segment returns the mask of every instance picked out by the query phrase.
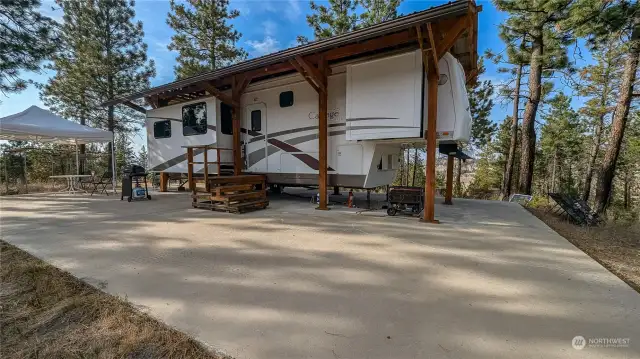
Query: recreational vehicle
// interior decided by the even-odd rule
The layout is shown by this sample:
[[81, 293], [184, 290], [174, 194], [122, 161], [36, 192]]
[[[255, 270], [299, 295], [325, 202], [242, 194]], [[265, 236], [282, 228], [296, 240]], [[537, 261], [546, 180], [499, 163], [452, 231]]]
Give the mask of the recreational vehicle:
[[[381, 54], [332, 64], [328, 78], [328, 185], [370, 189], [393, 182], [400, 162], [401, 145], [407, 143], [424, 143], [423, 135], [427, 127], [427, 88], [421, 50]], [[269, 184], [290, 185], [318, 185], [318, 95], [302, 76], [296, 73], [250, 83], [240, 98], [240, 112], [243, 173], [266, 174]], [[206, 154], [210, 160], [220, 153], [221, 172], [233, 172], [233, 142], [232, 107], [213, 96], [147, 110], [146, 119], [150, 170], [168, 173], [187, 173], [187, 159], [183, 146], [209, 145], [228, 150], [210, 151]], [[437, 136], [440, 143], [456, 143], [469, 141], [471, 121], [463, 66], [447, 52], [439, 61]], [[204, 153], [197, 153], [193, 163], [203, 162]], [[209, 166], [208, 173], [217, 173], [217, 166]], [[203, 165], [195, 165], [198, 172], [203, 172]]]

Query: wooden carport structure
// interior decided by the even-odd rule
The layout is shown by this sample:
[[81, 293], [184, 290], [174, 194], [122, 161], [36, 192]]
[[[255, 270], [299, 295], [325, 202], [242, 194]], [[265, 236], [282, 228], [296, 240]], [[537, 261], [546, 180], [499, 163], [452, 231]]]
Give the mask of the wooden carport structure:
[[133, 94], [109, 101], [103, 105], [124, 104], [144, 113], [145, 108], [132, 102], [144, 98], [147, 105], [156, 108], [213, 96], [233, 107], [233, 158], [235, 175], [242, 174], [240, 104], [241, 96], [249, 84], [275, 77], [298, 72], [318, 94], [319, 189], [320, 199], [318, 209], [327, 209], [327, 148], [328, 144], [327, 101], [327, 78], [330, 74], [330, 65], [361, 57], [401, 50], [421, 49], [428, 86], [428, 124], [423, 136], [427, 143], [424, 221], [436, 223], [434, 209], [435, 191], [436, 128], [438, 85], [439, 74], [438, 65], [439, 59], [447, 52], [451, 52], [463, 65], [468, 81], [472, 81], [477, 75], [477, 32], [478, 12], [482, 10], [474, 1], [460, 0], [408, 15], [364, 29], [285, 50]]

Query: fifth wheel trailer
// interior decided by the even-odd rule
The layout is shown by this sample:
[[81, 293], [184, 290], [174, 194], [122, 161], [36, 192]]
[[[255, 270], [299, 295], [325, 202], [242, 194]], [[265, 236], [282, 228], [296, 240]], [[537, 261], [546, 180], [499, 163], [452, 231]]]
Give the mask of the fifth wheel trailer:
[[[426, 128], [427, 98], [426, 84], [420, 50], [342, 62], [331, 66], [331, 74], [328, 78], [328, 184], [332, 186], [371, 188], [392, 183], [400, 162], [401, 143], [423, 142], [423, 135]], [[296, 185], [318, 185], [318, 117], [317, 94], [299, 74], [273, 78], [248, 85], [240, 100], [241, 112], [242, 154], [245, 173], [266, 174], [269, 184]], [[214, 97], [211, 97], [148, 110], [146, 120], [150, 170], [168, 173], [187, 173], [187, 159], [183, 145], [209, 145], [229, 149], [233, 147], [232, 108]], [[452, 55], [446, 53], [439, 62], [437, 137], [440, 143], [456, 143], [469, 141], [471, 121], [463, 67]], [[223, 162], [222, 171], [232, 171], [232, 150], [222, 150], [218, 161]], [[193, 162], [202, 162], [204, 155], [197, 152]], [[210, 161], [216, 157], [216, 150], [209, 150], [208, 157]], [[211, 164], [208, 173], [216, 173], [217, 167]], [[203, 165], [195, 165], [195, 171], [203, 172]]]

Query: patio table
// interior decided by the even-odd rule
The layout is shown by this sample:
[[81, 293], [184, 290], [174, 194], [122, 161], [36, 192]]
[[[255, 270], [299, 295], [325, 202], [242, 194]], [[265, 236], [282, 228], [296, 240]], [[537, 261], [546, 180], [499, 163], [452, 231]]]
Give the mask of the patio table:
[[63, 178], [67, 180], [67, 187], [59, 192], [65, 192], [70, 194], [74, 194], [80, 192], [88, 193], [87, 191], [81, 188], [76, 188], [76, 182], [83, 178], [89, 178], [93, 175], [56, 175], [54, 176], [49, 176], [49, 178], [54, 179], [61, 179]]

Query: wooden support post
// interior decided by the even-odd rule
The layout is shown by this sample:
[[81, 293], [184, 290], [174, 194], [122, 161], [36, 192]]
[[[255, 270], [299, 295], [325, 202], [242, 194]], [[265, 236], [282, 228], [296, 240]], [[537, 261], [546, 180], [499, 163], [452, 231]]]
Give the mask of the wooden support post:
[[322, 90], [318, 92], [319, 100], [319, 131], [318, 135], [319, 145], [319, 184], [320, 200], [318, 209], [323, 210], [328, 210], [327, 187], [328, 165], [327, 151], [328, 149], [328, 127], [327, 110], [328, 102], [327, 79], [328, 65], [325, 59], [322, 57], [319, 61], [319, 70], [321, 77], [320, 81], [322, 82], [321, 87]]
[[240, 113], [241, 109], [240, 104], [241, 88], [242, 84], [238, 84], [235, 77], [232, 80], [232, 98], [234, 103], [232, 113], [233, 135], [233, 149], [234, 175], [238, 175], [242, 174], [243, 166], [242, 160], [241, 145], [241, 134]]
[[221, 176], [221, 161], [220, 148], [216, 148], [217, 167], [217, 176]]
[[426, 177], [425, 184], [425, 200], [423, 216], [422, 220], [431, 223], [439, 223], [435, 219], [435, 194], [436, 176], [435, 172], [436, 152], [436, 131], [437, 109], [438, 87], [438, 73], [434, 71], [429, 71], [428, 76], [427, 127], [425, 138], [426, 140], [426, 156], [425, 173]]
[[160, 172], [160, 192], [167, 192], [169, 179], [169, 174], [164, 172]]
[[448, 205], [452, 205], [453, 180], [454, 158], [453, 156], [449, 155], [447, 159], [447, 164], [446, 191], [444, 204]]
[[[194, 155], [193, 148], [187, 148], [188, 173], [188, 180], [189, 188], [191, 191], [194, 196], [196, 193], [196, 187], [194, 182], [193, 169]], [[195, 196], [193, 199], [193, 203], [197, 202], [196, 201]]]
[[204, 174], [205, 188], [206, 192], [209, 192], [209, 184], [208, 177], [209, 179], [208, 172], [208, 147], [204, 145], [203, 159], [204, 165], [203, 170]]

